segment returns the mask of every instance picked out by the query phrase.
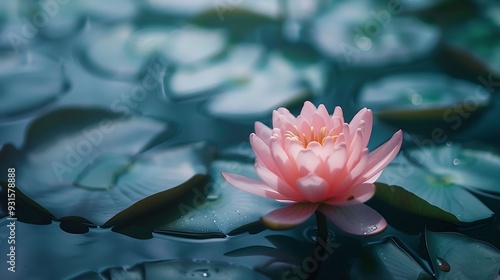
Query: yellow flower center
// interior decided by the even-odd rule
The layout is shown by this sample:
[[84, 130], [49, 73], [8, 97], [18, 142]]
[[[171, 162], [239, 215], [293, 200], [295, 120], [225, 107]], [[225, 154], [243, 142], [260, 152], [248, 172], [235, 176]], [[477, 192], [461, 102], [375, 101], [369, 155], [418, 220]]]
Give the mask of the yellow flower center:
[[295, 132], [289, 130], [284, 134], [288, 138], [295, 138], [302, 144], [305, 149], [309, 143], [313, 142], [317, 142], [323, 145], [327, 137], [332, 137], [335, 143], [338, 136], [333, 134], [333, 129], [331, 129], [326, 134], [326, 127], [322, 127], [318, 130], [311, 126], [310, 131], [306, 132], [301, 132], [296, 125], [295, 127]]

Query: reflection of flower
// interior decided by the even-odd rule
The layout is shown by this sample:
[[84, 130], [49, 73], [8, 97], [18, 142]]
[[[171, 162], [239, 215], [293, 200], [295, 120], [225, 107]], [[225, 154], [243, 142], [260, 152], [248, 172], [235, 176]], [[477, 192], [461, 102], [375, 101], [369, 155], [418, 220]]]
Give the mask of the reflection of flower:
[[390, 140], [369, 154], [367, 147], [372, 127], [372, 112], [366, 108], [357, 113], [350, 124], [344, 123], [342, 109], [338, 106], [331, 117], [323, 104], [317, 108], [307, 100], [300, 114], [296, 119], [286, 108], [280, 108], [273, 112], [273, 130], [259, 122], [255, 124], [255, 133], [250, 135], [251, 144], [256, 156], [255, 169], [262, 181], [235, 174], [222, 172], [223, 177], [230, 183], [240, 189], [262, 196], [293, 204], [273, 211], [263, 217], [263, 222], [272, 229], [286, 229], [306, 221], [317, 209], [343, 230], [355, 234], [374, 234], [386, 228], [386, 221], [374, 210], [362, 203], [373, 197], [375, 190], [373, 183], [379, 176], [382, 170], [398, 153], [402, 140], [402, 132], [398, 131]]

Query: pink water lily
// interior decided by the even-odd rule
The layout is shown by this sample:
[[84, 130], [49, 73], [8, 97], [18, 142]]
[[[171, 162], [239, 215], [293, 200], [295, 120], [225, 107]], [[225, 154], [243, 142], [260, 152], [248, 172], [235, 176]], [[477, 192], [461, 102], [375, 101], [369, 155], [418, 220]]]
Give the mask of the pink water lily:
[[373, 234], [382, 231], [387, 225], [385, 219], [377, 212], [363, 203], [371, 198], [375, 191], [374, 183], [384, 168], [392, 161], [399, 151], [402, 141], [402, 131], [396, 132], [390, 140], [373, 151], [369, 153], [367, 147], [371, 135], [373, 118], [371, 110], [364, 108], [357, 113], [349, 124], [345, 123], [341, 107], [336, 107], [332, 116], [322, 104], [317, 109], [311, 102], [306, 101], [298, 118], [293, 116], [286, 108], [279, 108], [273, 112], [273, 130], [259, 122], [255, 122], [255, 133], [250, 134], [250, 142], [256, 155], [255, 170], [261, 180], [224, 172], [222, 174], [226, 181], [238, 188], [251, 193], [291, 204], [273, 211], [264, 216], [261, 220], [271, 229], [287, 229], [302, 223], [318, 210], [340, 228], [347, 232], [360, 235]]

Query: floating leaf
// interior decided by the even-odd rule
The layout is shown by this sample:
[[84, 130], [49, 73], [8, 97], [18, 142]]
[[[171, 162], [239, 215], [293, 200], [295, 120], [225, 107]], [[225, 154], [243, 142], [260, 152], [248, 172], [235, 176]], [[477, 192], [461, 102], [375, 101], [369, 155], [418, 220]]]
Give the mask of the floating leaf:
[[145, 24], [136, 26], [130, 25], [120, 25], [111, 29], [98, 32], [89, 37], [87, 43], [82, 47], [84, 63], [91, 71], [95, 71], [118, 78], [136, 79], [151, 58], [158, 55], [164, 57], [172, 64], [191, 64], [203, 61], [214, 56], [224, 49], [226, 42], [225, 31], [207, 30], [192, 26], [186, 26], [182, 27]]
[[441, 280], [452, 279], [497, 279], [500, 272], [500, 251], [492, 246], [484, 242], [472, 239], [464, 235], [457, 233], [439, 233], [426, 230], [426, 242], [431, 262], [434, 268], [437, 278]]
[[17, 178], [17, 186], [24, 194], [38, 203], [59, 219], [70, 216], [82, 217], [97, 225], [109, 225], [133, 218], [150, 209], [169, 202], [194, 186], [199, 181], [196, 177], [207, 173], [207, 167], [212, 151], [206, 144], [201, 144], [171, 147], [166, 143], [144, 152], [151, 140], [165, 130], [165, 125], [154, 121], [125, 116], [99, 109], [80, 109], [74, 108], [55, 111], [36, 120], [29, 129], [19, 160], [16, 164]]
[[[279, 1], [273, 0], [256, 0], [254, 1], [241, 1], [232, 3], [223, 1], [213, 1], [211, 7], [193, 17], [190, 21], [197, 25], [215, 28], [224, 28], [237, 38], [243, 38], [253, 31], [262, 30], [267, 27], [276, 28], [281, 16], [281, 9]], [[274, 36], [275, 32], [271, 35]]]
[[69, 85], [64, 72], [62, 64], [54, 59], [37, 53], [21, 53], [17, 54], [12, 52], [0, 52], [0, 97], [2, 101], [0, 104], [0, 120], [17, 117], [22, 114], [30, 113], [56, 101], [60, 97], [67, 92]]
[[453, 132], [465, 128], [467, 124], [471, 124], [491, 102], [491, 95], [485, 91], [477, 91], [478, 85], [463, 80], [455, 79], [445, 75], [436, 73], [411, 73], [407, 74], [395, 74], [367, 84], [362, 88], [357, 99], [360, 108], [366, 106], [373, 110], [377, 117], [397, 127], [401, 127], [407, 131], [422, 133], [430, 133], [439, 142], [446, 132]]
[[316, 90], [322, 91], [325, 81], [318, 74], [323, 68], [317, 64], [298, 64], [278, 53], [272, 53], [261, 68], [256, 69], [246, 82], [227, 89], [220, 94], [211, 99], [207, 104], [205, 109], [209, 115], [218, 118], [247, 120], [251, 120], [271, 114], [272, 110], [281, 106], [290, 107], [307, 99], [312, 97]]
[[225, 182], [220, 174], [221, 171], [236, 172], [255, 177], [255, 172], [252, 164], [233, 161], [216, 160], [211, 165], [211, 181], [202, 188], [195, 188], [182, 200], [178, 204], [135, 221], [133, 224], [156, 232], [197, 238], [224, 237], [228, 234], [233, 234], [253, 226], [264, 215], [280, 206], [280, 203], [273, 200], [253, 195], [242, 191], [231, 186]]
[[500, 187], [498, 183], [500, 180], [500, 153], [496, 150], [485, 147], [472, 147], [469, 145], [462, 145], [458, 143], [436, 146], [431, 149], [412, 149], [408, 151], [408, 157], [430, 170], [434, 173], [450, 181], [473, 191], [478, 190], [500, 195]]
[[313, 40], [320, 50], [325, 54], [336, 59], [340, 63], [353, 66], [371, 67], [384, 66], [395, 63], [405, 63], [426, 55], [435, 48], [439, 40], [439, 33], [438, 29], [411, 18], [393, 18], [389, 13], [388, 20], [382, 19], [375, 21], [372, 15], [374, 11], [369, 3], [364, 1], [343, 1], [335, 4], [329, 11], [324, 13], [315, 20], [313, 31]]
[[402, 187], [395, 185], [388, 185], [381, 183], [376, 183], [376, 197], [379, 198], [385, 202], [399, 208], [415, 214], [430, 218], [456, 223], [460, 223], [456, 216], [432, 204]]
[[[21, 11], [30, 21], [26, 26], [36, 34], [39, 33], [48, 38], [57, 39], [68, 37], [77, 33], [84, 25], [87, 17], [93, 20], [106, 22], [126, 19], [131, 17], [138, 13], [137, 4], [134, 0], [119, 0], [101, 1], [97, 0], [77, 1], [69, 1], [41, 2], [33, 0], [27, 0], [21, 6]], [[119, 5], [120, 9], [115, 8]]]
[[230, 86], [234, 83], [244, 83], [251, 77], [258, 62], [262, 57], [264, 49], [261, 46], [253, 44], [242, 44], [231, 48], [224, 57], [218, 59], [212, 62], [200, 65], [181, 67], [175, 70], [169, 78], [167, 84], [166, 93], [170, 98], [179, 99], [195, 96], [200, 94], [217, 90], [223, 90], [225, 86]]
[[149, 262], [138, 264], [130, 268], [109, 268], [100, 273], [90, 272], [85, 273], [69, 279], [75, 280], [102, 279], [126, 279], [143, 280], [166, 279], [186, 280], [205, 279], [225, 279], [244, 280], [248, 279], [263, 280], [268, 278], [244, 266], [237, 265], [219, 261], [183, 260], [168, 260], [164, 261]]
[[350, 274], [350, 279], [378, 279], [383, 280], [396, 279], [409, 279], [428, 280], [432, 278], [420, 265], [391, 238], [387, 238], [384, 242], [377, 244], [368, 246], [364, 250], [359, 258], [355, 260], [351, 267]]
[[389, 203], [395, 206], [406, 210], [413, 213], [454, 223], [470, 223], [490, 218], [495, 214], [478, 199], [461, 186], [454, 182], [452, 177], [437, 173], [433, 173], [433, 169], [428, 171], [402, 158], [398, 163], [391, 164], [385, 168], [381, 176], [377, 181], [388, 185], [379, 184], [377, 187], [377, 196]]
[[[496, 75], [500, 75], [500, 38], [499, 25], [492, 20], [487, 18], [478, 18], [465, 21], [456, 25], [446, 33], [444, 39], [447, 44], [465, 50], [469, 53], [472, 53], [475, 58], [486, 64], [490, 72], [492, 72]], [[495, 10], [491, 9], [490, 12]]]

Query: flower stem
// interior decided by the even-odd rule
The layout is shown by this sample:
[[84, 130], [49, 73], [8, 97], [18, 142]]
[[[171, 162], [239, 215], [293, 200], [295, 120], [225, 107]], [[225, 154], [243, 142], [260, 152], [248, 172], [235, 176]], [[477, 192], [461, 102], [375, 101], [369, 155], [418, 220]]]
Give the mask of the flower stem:
[[320, 239], [325, 242], [324, 243], [328, 242], [327, 237], [328, 239], [328, 234], [326, 218], [323, 213], [319, 212], [321, 211], [316, 211], [315, 213], [316, 217], [317, 227], [317, 235], [316, 242], [319, 246], [318, 241]]
[[[312, 256], [316, 259], [316, 260], [318, 264], [317, 269], [310, 274], [308, 278], [309, 279], [318, 279], [319, 271], [321, 267], [321, 261], [316, 257], [316, 253], [320, 253], [318, 255], [324, 256], [326, 252], [325, 253], [325, 249], [322, 244], [326, 244], [328, 241], [328, 234], [326, 218], [323, 213], [319, 212], [321, 211], [315, 211], [317, 226], [317, 232], [315, 248], [319, 248], [319, 250], [315, 249], [315, 255]], [[321, 240], [322, 242], [319, 241]]]

